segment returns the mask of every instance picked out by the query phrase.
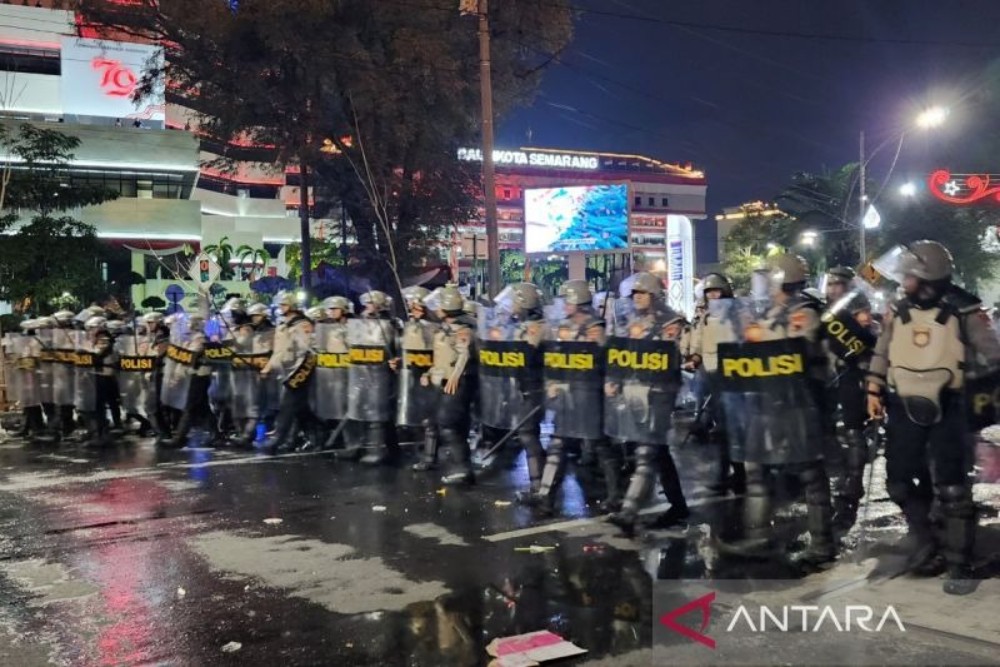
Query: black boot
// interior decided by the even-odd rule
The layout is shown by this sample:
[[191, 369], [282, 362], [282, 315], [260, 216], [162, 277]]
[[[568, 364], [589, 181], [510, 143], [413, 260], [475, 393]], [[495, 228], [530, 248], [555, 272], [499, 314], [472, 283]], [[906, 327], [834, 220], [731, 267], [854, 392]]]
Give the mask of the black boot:
[[975, 509], [969, 484], [962, 485], [946, 485], [939, 487], [938, 492], [945, 518], [944, 556], [948, 564], [947, 577], [943, 587], [944, 592], [951, 595], [966, 595], [975, 591], [979, 583], [974, 577], [970, 564], [974, 554], [976, 519]]
[[441, 424], [439, 434], [441, 444], [450, 450], [452, 469], [440, 480], [445, 486], [467, 486], [475, 484], [475, 476], [473, 472], [471, 458], [471, 450], [468, 439], [468, 424], [463, 423], [452, 425]]
[[636, 468], [631, 478], [623, 501], [621, 510], [610, 515], [607, 520], [614, 525], [618, 526], [627, 537], [634, 537], [638, 511], [652, 490], [654, 483], [655, 467], [659, 446], [640, 443], [636, 448]]
[[860, 502], [864, 495], [864, 473], [868, 455], [867, 444], [862, 431], [853, 429], [845, 431], [844, 438], [845, 449], [844, 458], [845, 467], [843, 483], [835, 501], [834, 525], [838, 530], [846, 532], [853, 526], [857, 519], [857, 515]]
[[621, 449], [618, 444], [605, 441], [596, 445], [597, 455], [605, 486], [605, 497], [598, 505], [599, 510], [607, 512], [615, 512], [621, 509], [622, 499], [622, 468]]
[[763, 465], [747, 463], [746, 468], [746, 493], [743, 502], [742, 533], [732, 539], [727, 538], [719, 544], [720, 551], [732, 555], [746, 558], [759, 559], [769, 558], [772, 554], [771, 533], [771, 499], [766, 478], [766, 470]]
[[420, 460], [412, 466], [412, 470], [420, 472], [433, 470], [437, 468], [438, 448], [438, 431], [435, 425], [429, 423], [425, 423], [424, 428], [424, 436], [423, 449]]

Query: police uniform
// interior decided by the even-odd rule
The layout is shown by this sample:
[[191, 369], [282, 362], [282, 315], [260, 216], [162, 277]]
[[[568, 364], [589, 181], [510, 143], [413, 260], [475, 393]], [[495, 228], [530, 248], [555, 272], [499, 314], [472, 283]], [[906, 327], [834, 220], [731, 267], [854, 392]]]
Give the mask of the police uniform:
[[[633, 533], [640, 506], [653, 489], [654, 479], [657, 475], [671, 508], [651, 521], [648, 527], [665, 528], [683, 522], [689, 515], [678, 472], [667, 443], [671, 419], [679, 385], [668, 391], [653, 386], [648, 392], [648, 405], [645, 411], [657, 426], [655, 430], [662, 433], [662, 439], [655, 442], [636, 442], [628, 444], [635, 447], [636, 466], [624, 496], [621, 510], [610, 515], [608, 520], [621, 528], [628, 536]], [[627, 323], [628, 338], [650, 340], [670, 340], [679, 343], [686, 324], [684, 317], [664, 304], [661, 299], [662, 289], [659, 279], [649, 273], [639, 273], [632, 288], [634, 301], [636, 292], [649, 294], [650, 304], [648, 308], [636, 310]]]
[[[787, 422], [799, 421], [801, 428], [783, 432], [783, 437], [795, 440], [782, 443], [769, 458], [762, 458], [759, 452], [746, 451], [746, 499], [744, 507], [744, 540], [725, 545], [737, 551], [760, 552], [769, 546], [771, 534], [771, 497], [767, 482], [768, 466], [777, 466], [798, 478], [804, 489], [808, 510], [807, 525], [811, 538], [809, 546], [801, 556], [801, 562], [808, 567], [830, 561], [835, 553], [832, 529], [832, 509], [829, 480], [823, 460], [822, 419], [819, 407], [823, 404], [827, 374], [826, 358], [820, 340], [820, 303], [803, 291], [808, 269], [801, 257], [790, 255], [773, 257], [770, 275], [776, 300], [761, 320], [749, 326], [745, 333], [747, 341], [760, 342], [805, 339], [805, 365], [811, 402], [789, 406]], [[778, 425], [764, 427], [776, 433], [782, 433]]]
[[[309, 432], [313, 425], [313, 419], [309, 404], [309, 384], [308, 361], [312, 354], [312, 322], [298, 309], [293, 294], [281, 293], [275, 297], [275, 303], [281, 308], [286, 319], [276, 329], [272, 355], [262, 371], [262, 375], [276, 375], [284, 384], [273, 433], [263, 445], [267, 454], [276, 455], [281, 447], [292, 445], [299, 429]], [[302, 381], [292, 381], [302, 371]]]
[[[717, 460], [716, 475], [709, 488], [713, 493], [724, 494], [730, 489], [739, 496], [745, 492], [745, 469], [743, 463], [732, 460], [726, 433], [726, 423], [718, 370], [718, 347], [720, 343], [730, 343], [738, 340], [738, 334], [731, 322], [724, 321], [718, 313], [713, 314], [711, 308], [714, 299], [708, 299], [691, 331], [688, 346], [688, 359], [699, 373], [703, 373], [709, 393], [707, 403], [703, 409], [702, 420], [710, 423], [707, 433], [708, 443], [716, 448]], [[709, 274], [703, 282], [705, 292], [719, 289], [722, 298], [731, 299], [733, 295], [732, 288], [727, 278], [719, 274]]]
[[[562, 485], [567, 459], [567, 448], [574, 440], [581, 441], [584, 454], [592, 452], [596, 457], [604, 477], [605, 491], [601, 506], [606, 509], [616, 510], [620, 507], [621, 499], [620, 481], [622, 464], [621, 449], [600, 435], [601, 421], [589, 418], [600, 406], [600, 395], [593, 400], [588, 385], [581, 380], [575, 386], [569, 376], [555, 380], [546, 380], [546, 392], [550, 400], [568, 402], [563, 409], [555, 409], [555, 431], [548, 445], [540, 486], [536, 493], [520, 494], [519, 501], [536, 507], [545, 514], [552, 514], [555, 494]], [[555, 325], [554, 342], [585, 342], [593, 344], [595, 354], [600, 354], [605, 340], [605, 322], [593, 314], [591, 289], [584, 279], [565, 282], [560, 288], [560, 295], [573, 310], [567, 317]], [[591, 427], [597, 431], [593, 437], [566, 437], [566, 433], [575, 433], [583, 436]], [[593, 381], [587, 380], [600, 392], [600, 375]], [[586, 464], [582, 456], [578, 467], [583, 468]], [[574, 424], [561, 424], [560, 420], [578, 422]]]
[[931, 505], [935, 498], [939, 501], [945, 521], [943, 553], [949, 574], [943, 590], [952, 594], [968, 594], [976, 587], [970, 582], [976, 519], [969, 475], [973, 462], [972, 440], [968, 433], [963, 392], [971, 369], [996, 369], [1000, 364], [1000, 347], [995, 330], [979, 299], [950, 283], [953, 265], [949, 251], [934, 241], [919, 241], [904, 248], [898, 274], [892, 278], [916, 279], [916, 288], [892, 306], [875, 349], [868, 376], [869, 412], [877, 417], [883, 405], [887, 416], [887, 489], [891, 498], [900, 506], [916, 546], [909, 563], [914, 571], [927, 574], [937, 570], [935, 553], [937, 549], [930, 519]]
[[434, 418], [442, 445], [450, 450], [453, 469], [442, 478], [444, 484], [466, 484], [474, 481], [469, 440], [472, 406], [475, 400], [477, 388], [475, 341], [476, 321], [463, 312], [463, 298], [456, 287], [448, 286], [441, 296], [443, 321], [434, 333], [433, 346], [433, 364], [427, 375], [427, 382], [437, 391], [437, 403]]
[[204, 330], [204, 318], [195, 314], [189, 320], [191, 328], [185, 347], [192, 355], [192, 367], [187, 399], [169, 446], [179, 448], [186, 445], [189, 433], [198, 423], [208, 427], [209, 441], [214, 441], [217, 437], [217, 423], [211, 410], [209, 392], [212, 376], [212, 367], [205, 355], [207, 340]]

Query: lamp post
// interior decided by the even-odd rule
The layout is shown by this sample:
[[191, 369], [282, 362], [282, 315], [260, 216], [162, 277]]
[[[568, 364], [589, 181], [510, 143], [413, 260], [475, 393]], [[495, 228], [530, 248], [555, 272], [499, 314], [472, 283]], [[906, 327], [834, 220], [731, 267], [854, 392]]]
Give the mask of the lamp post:
[[[891, 142], [897, 140], [897, 136], [893, 135], [883, 142], [866, 156], [865, 132], [861, 130], [859, 138], [859, 151], [860, 155], [859, 168], [859, 211], [858, 224], [860, 265], [864, 265], [866, 260], [866, 227], [865, 222], [867, 211], [866, 172], [868, 164], [875, 156], [880, 151]], [[938, 127], [945, 122], [949, 114], [949, 108], [938, 106], [933, 106], [925, 109], [917, 115], [914, 124], [917, 128], [928, 130]], [[897, 157], [902, 147], [903, 141], [910, 128], [906, 128], [898, 136], [899, 146], [897, 150]], [[886, 178], [886, 182], [891, 176], [892, 170], [895, 166], [895, 159]]]

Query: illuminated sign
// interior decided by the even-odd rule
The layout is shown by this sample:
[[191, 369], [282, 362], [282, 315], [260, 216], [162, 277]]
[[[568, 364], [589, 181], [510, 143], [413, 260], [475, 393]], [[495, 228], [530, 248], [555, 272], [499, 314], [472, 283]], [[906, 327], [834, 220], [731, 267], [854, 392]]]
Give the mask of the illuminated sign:
[[[496, 149], [493, 153], [494, 164], [501, 165], [523, 166], [537, 168], [549, 168], [583, 170], [595, 170], [599, 168], [599, 160], [597, 156], [571, 153], [556, 153], [533, 151], [508, 150]], [[481, 149], [471, 148], [459, 148], [458, 153], [458, 159], [464, 161], [481, 162], [483, 158]]]
[[928, 182], [930, 192], [938, 199], [944, 202], [957, 205], [966, 205], [989, 200], [1000, 203], [1000, 176], [985, 174], [953, 174], [947, 170], [937, 170], [930, 175]]
[[64, 114], [156, 121], [165, 121], [165, 104], [162, 84], [156, 86], [156, 92], [137, 103], [131, 99], [144, 73], [149, 67], [162, 67], [162, 50], [150, 45], [70, 37], [63, 37], [61, 41], [61, 66], [60, 89]]

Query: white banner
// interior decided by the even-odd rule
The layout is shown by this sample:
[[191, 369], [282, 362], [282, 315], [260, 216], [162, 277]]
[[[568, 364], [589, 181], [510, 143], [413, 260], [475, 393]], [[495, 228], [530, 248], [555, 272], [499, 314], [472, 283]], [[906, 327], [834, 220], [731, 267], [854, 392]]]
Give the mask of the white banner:
[[694, 311], [694, 255], [692, 222], [686, 216], [670, 214], [667, 218], [667, 268], [668, 274], [667, 297], [668, 304], [674, 309], [690, 317]]
[[165, 121], [165, 105], [162, 78], [156, 85], [157, 92], [138, 103], [132, 102], [132, 97], [145, 71], [153, 64], [162, 65], [162, 50], [156, 46], [70, 37], [63, 37], [61, 41], [61, 65], [60, 90], [64, 114], [161, 121]]

